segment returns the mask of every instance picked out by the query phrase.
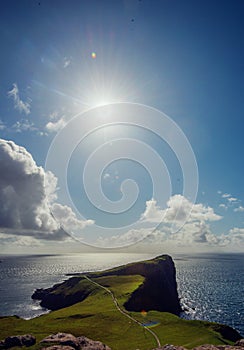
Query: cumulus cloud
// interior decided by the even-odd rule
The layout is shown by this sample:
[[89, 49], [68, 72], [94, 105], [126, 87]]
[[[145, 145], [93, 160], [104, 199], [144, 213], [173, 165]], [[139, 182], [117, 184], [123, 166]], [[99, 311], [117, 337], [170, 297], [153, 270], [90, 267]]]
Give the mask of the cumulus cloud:
[[98, 242], [100, 246], [102, 245], [107, 247], [116, 246], [124, 246], [138, 242], [143, 240], [143, 243], [157, 244], [166, 247], [192, 247], [196, 245], [200, 245], [211, 246], [220, 244], [220, 240], [217, 235], [214, 235], [211, 231], [209, 224], [222, 218], [221, 216], [217, 215], [211, 207], [205, 206], [201, 203], [197, 204], [192, 203], [182, 195], [174, 195], [168, 199], [166, 210], [159, 207], [155, 199], [146, 202], [146, 208], [138, 224], [138, 228], [132, 229], [120, 235], [104, 238], [100, 238]]
[[146, 211], [142, 214], [141, 219], [150, 222], [161, 222], [165, 223], [178, 224], [184, 223], [186, 221], [190, 222], [199, 221], [216, 221], [221, 219], [222, 217], [216, 214], [212, 208], [208, 206], [207, 207], [202, 204], [195, 204], [191, 203], [188, 199], [181, 195], [175, 195], [171, 196], [167, 203], [167, 209], [162, 209], [159, 207], [154, 199], [146, 202]]
[[243, 206], [239, 206], [239, 207], [234, 209], [234, 212], [244, 212], [244, 207]]
[[[53, 232], [59, 228], [57, 223], [50, 214], [49, 207], [49, 203], [45, 193], [45, 177], [48, 177], [49, 181], [52, 179], [51, 175], [45, 173], [43, 168], [37, 166], [32, 157], [25, 148], [21, 147], [10, 141], [0, 139], [0, 166], [1, 170], [0, 177], [0, 207], [1, 227], [16, 229], [24, 229]], [[56, 182], [50, 182], [49, 185], [52, 189], [51, 191], [55, 191]]]
[[232, 228], [229, 232], [229, 234], [227, 238], [229, 239], [230, 243], [240, 245], [240, 244], [244, 244], [244, 228]]
[[63, 128], [67, 123], [65, 119], [63, 118], [65, 117], [61, 117], [60, 119], [53, 121], [49, 121], [46, 125], [46, 130], [49, 132], [57, 132]]
[[75, 214], [70, 207], [66, 206], [67, 205], [62, 205], [58, 203], [53, 203], [51, 208], [52, 212], [57, 220], [60, 222], [63, 228], [68, 230], [73, 231], [81, 230], [90, 225], [94, 224], [93, 220], [78, 220]]
[[[0, 233], [31, 236], [41, 239], [63, 239], [68, 236], [60, 227], [60, 223], [56, 220], [50, 211], [50, 207], [55, 205], [54, 201], [57, 199], [56, 191], [57, 187], [57, 178], [50, 172], [45, 172], [43, 168], [37, 166], [30, 153], [23, 147], [18, 146], [13, 142], [0, 139]], [[69, 207], [64, 207], [63, 211], [66, 215], [65, 220], [73, 225], [78, 225], [82, 228], [81, 222], [75, 220], [75, 215]], [[62, 209], [61, 204], [56, 203], [56, 207], [61, 213]], [[83, 227], [87, 224], [92, 224], [90, 223], [83, 223]]]
[[214, 233], [211, 227], [211, 223], [220, 220], [222, 217], [214, 212], [213, 208], [204, 205], [200, 203], [196, 204], [192, 203], [182, 195], [174, 195], [168, 200], [166, 209], [160, 208], [155, 199], [147, 201], [145, 211], [142, 215], [137, 228], [129, 230], [123, 234], [99, 238], [97, 242], [100, 246], [108, 247], [132, 245], [141, 241], [140, 247], [144, 247], [144, 249], [155, 249], [159, 247], [173, 251], [179, 250], [188, 251], [191, 249], [196, 249], [196, 251], [207, 251], [210, 249], [216, 250], [223, 249], [230, 249], [233, 251], [243, 249], [244, 239], [244, 229], [240, 228], [234, 228], [225, 233]]
[[12, 98], [14, 102], [14, 108], [18, 110], [18, 111], [22, 113], [22, 112], [26, 114], [27, 116], [30, 112], [30, 108], [31, 108], [30, 104], [30, 100], [29, 100], [25, 102], [22, 100], [21, 99], [19, 95], [19, 91], [18, 87], [16, 83], [14, 83], [13, 86], [12, 90], [8, 91], [8, 96]]
[[160, 208], [157, 204], [156, 200], [154, 199], [150, 199], [152, 200], [146, 201], [146, 208], [144, 213], [142, 214], [141, 219], [141, 220], [154, 223], [160, 223], [163, 219], [165, 215], [165, 210], [161, 209]]

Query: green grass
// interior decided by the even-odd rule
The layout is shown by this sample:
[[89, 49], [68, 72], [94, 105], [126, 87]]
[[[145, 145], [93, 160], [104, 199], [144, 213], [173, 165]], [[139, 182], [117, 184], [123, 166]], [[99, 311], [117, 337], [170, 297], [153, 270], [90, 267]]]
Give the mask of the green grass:
[[57, 295], [61, 294], [66, 296], [70, 295], [74, 295], [77, 292], [82, 291], [86, 291], [89, 293], [95, 290], [96, 288], [95, 286], [88, 281], [83, 277], [82, 276], [80, 277], [74, 277], [70, 280], [68, 280], [64, 283], [60, 284], [52, 293], [53, 294], [57, 294]]
[[[123, 315], [116, 309], [111, 297], [106, 291], [94, 285], [85, 279], [81, 279], [78, 285], [71, 285], [69, 290], [63, 290], [64, 293], [73, 293], [75, 288], [90, 288], [91, 293], [84, 301], [66, 308], [61, 309], [28, 321], [14, 317], [5, 317], [0, 319], [0, 339], [4, 338], [10, 335], [24, 334], [29, 333], [35, 335], [38, 341], [53, 333], [62, 332], [68, 332], [77, 336], [84, 335], [92, 339], [101, 341], [109, 346], [114, 350], [131, 350], [136, 349], [145, 350], [155, 348], [157, 345], [154, 338], [142, 327], [136, 324]], [[211, 323], [198, 321], [189, 321], [183, 320], [173, 314], [150, 311], [146, 317], [134, 312], [130, 314], [141, 322], [154, 321], [158, 321], [159, 325], [155, 326], [153, 330], [159, 337], [162, 345], [168, 343], [178, 345], [182, 345], [189, 348], [205, 343], [216, 344], [223, 344], [228, 343], [216, 332], [211, 327]], [[98, 283], [108, 287], [115, 295], [121, 307], [128, 298], [130, 294], [142, 284], [145, 279], [141, 276], [113, 276], [96, 277], [94, 280]], [[30, 348], [34, 350], [41, 348], [38, 344]]]

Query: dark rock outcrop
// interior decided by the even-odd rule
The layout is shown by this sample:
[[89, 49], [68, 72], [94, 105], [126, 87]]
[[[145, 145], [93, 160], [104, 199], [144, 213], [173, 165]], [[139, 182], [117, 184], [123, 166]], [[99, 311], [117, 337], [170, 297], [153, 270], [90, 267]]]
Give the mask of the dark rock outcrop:
[[25, 334], [27, 335], [22, 335], [12, 336], [8, 337], [1, 341], [0, 342], [0, 349], [8, 349], [14, 347], [23, 347], [21, 346], [29, 347], [35, 344], [36, 342], [36, 338], [30, 334]]
[[124, 273], [129, 275], [138, 274], [139, 270], [139, 274], [145, 277], [145, 281], [138, 289], [134, 291], [129, 299], [124, 305], [127, 310], [140, 312], [142, 310], [148, 311], [153, 310], [168, 312], [178, 315], [182, 310], [180, 304], [177, 290], [176, 275], [175, 267], [172, 258], [168, 256], [164, 258], [154, 259], [156, 263], [139, 263], [129, 266], [125, 269]]
[[233, 342], [238, 342], [236, 341], [240, 340], [240, 335], [238, 331], [227, 325], [220, 324], [216, 323], [213, 323], [210, 328], [217, 332], [221, 334], [222, 337], [229, 340]]
[[[62, 283], [57, 284], [50, 288], [44, 289], [36, 289], [32, 296], [32, 299], [41, 300], [40, 305], [50, 310], [57, 310], [61, 308], [67, 307], [79, 302], [83, 301], [89, 295], [91, 291], [89, 290], [80, 290], [72, 294], [66, 294], [65, 289], [69, 289], [75, 286], [82, 278], [74, 277]], [[56, 292], [59, 287], [62, 287], [62, 292], [56, 293]]]

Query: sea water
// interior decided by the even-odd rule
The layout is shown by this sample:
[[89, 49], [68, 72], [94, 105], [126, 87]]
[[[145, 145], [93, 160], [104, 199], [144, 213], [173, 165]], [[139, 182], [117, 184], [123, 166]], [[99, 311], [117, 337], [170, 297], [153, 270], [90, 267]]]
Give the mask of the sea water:
[[[235, 328], [244, 336], [244, 254], [211, 254], [194, 256], [180, 255], [173, 257], [176, 266], [178, 290], [184, 312], [181, 317], [192, 319], [200, 319], [224, 323]], [[31, 296], [36, 288], [47, 288], [68, 278], [67, 274], [81, 272], [102, 270], [134, 261], [145, 260], [154, 256], [147, 254], [123, 254], [113, 253], [99, 254], [89, 254], [22, 256], [0, 256], [0, 316], [9, 315], [17, 315], [26, 319], [38, 316], [48, 311], [40, 307], [38, 301], [32, 301]]]

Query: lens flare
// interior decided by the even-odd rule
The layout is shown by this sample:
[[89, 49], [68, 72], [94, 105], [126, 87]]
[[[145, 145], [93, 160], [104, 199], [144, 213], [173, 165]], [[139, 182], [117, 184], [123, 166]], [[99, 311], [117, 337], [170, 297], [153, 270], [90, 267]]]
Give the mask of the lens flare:
[[92, 51], [91, 56], [94, 60], [95, 59], [97, 55], [95, 54], [97, 53], [93, 52]]
[[141, 313], [142, 316], [145, 317], [147, 316], [147, 312], [144, 310], [142, 310]]

